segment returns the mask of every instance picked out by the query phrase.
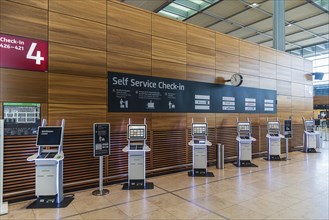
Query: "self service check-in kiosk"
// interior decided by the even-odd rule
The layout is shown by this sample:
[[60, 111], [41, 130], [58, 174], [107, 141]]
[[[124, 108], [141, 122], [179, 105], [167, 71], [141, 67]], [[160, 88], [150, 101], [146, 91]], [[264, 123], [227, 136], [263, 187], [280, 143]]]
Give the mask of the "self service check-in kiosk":
[[317, 147], [317, 137], [318, 133], [316, 132], [315, 131], [314, 120], [311, 118], [310, 120], [306, 120], [303, 116], [304, 129], [303, 142], [304, 148], [304, 152], [307, 153], [317, 153], [316, 149]]
[[278, 119], [275, 121], [268, 121], [268, 118], [267, 121], [267, 134], [266, 136], [267, 140], [268, 154], [266, 158], [263, 158], [269, 161], [272, 160], [280, 161], [281, 159], [280, 154], [281, 156], [281, 138], [285, 137], [284, 136], [280, 134], [280, 124], [278, 120]]
[[144, 124], [130, 124], [130, 118], [129, 123], [127, 127], [127, 135], [128, 145], [123, 148], [123, 152], [128, 152], [128, 183], [123, 184], [123, 190], [136, 189], [154, 189], [153, 183], [149, 182], [146, 182], [145, 176], [146, 164], [145, 157], [146, 152], [152, 151], [146, 143], [147, 137], [147, 127], [145, 118], [144, 120]]
[[43, 120], [42, 125], [38, 129], [36, 145], [38, 146], [38, 152], [31, 156], [26, 159], [29, 161], [34, 161], [36, 166], [35, 169], [35, 193], [37, 197], [36, 201], [26, 208], [60, 208], [68, 206], [73, 199], [72, 197], [64, 198], [63, 191], [63, 161], [64, 157], [63, 148], [63, 144], [64, 126], [65, 122], [63, 118], [61, 126], [46, 126], [46, 120]]
[[238, 144], [238, 158], [237, 162], [233, 163], [235, 166], [240, 167], [257, 167], [257, 165], [256, 165], [251, 162], [252, 160], [252, 142], [257, 140], [251, 136], [252, 132], [251, 121], [250, 123], [249, 118], [248, 118], [246, 122], [239, 122], [239, 119], [237, 119], [237, 135], [236, 140]]
[[211, 172], [207, 172], [207, 148], [213, 144], [207, 140], [208, 131], [208, 127], [206, 122], [202, 123], [194, 123], [192, 118], [192, 129], [191, 131], [192, 139], [189, 143], [189, 146], [191, 146], [193, 150], [193, 170], [188, 172], [189, 177], [190, 176], [201, 176], [214, 177], [214, 174]]

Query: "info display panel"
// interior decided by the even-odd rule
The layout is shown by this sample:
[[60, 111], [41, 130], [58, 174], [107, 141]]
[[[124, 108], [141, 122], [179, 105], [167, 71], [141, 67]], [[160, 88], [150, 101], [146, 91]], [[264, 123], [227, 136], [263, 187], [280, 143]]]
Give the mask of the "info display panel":
[[49, 127], [51, 126], [47, 127], [40, 127], [38, 128], [37, 141], [36, 145], [39, 146], [60, 146], [61, 144], [63, 128], [60, 126]]

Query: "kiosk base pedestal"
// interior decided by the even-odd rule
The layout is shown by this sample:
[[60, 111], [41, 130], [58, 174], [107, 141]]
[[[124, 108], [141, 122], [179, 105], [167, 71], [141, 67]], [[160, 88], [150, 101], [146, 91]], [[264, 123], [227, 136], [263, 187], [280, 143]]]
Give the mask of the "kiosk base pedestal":
[[0, 211], [0, 215], [3, 215], [8, 214], [8, 204], [9, 203], [5, 202], [0, 205], [1, 207]]
[[239, 166], [238, 162], [234, 162], [233, 165], [237, 166], [235, 167], [258, 167], [257, 165], [252, 163], [251, 161], [247, 160], [241, 160], [240, 162], [240, 166]]
[[270, 158], [266, 157], [262, 158], [265, 160], [270, 161], [285, 161], [286, 159], [285, 158], [281, 158], [280, 155], [270, 155]]
[[146, 182], [146, 184], [144, 185], [136, 185], [132, 186], [131, 184], [130, 187], [128, 183], [124, 183], [123, 188], [122, 186], [122, 190], [133, 190], [148, 189], [154, 189], [154, 185], [153, 182]]
[[63, 201], [61, 203], [57, 203], [56, 200], [56, 198], [52, 197], [40, 197], [28, 206], [27, 209], [45, 208], [66, 208], [74, 199], [74, 197], [64, 197]]
[[205, 170], [196, 169], [196, 171], [195, 169], [193, 173], [193, 170], [188, 172], [188, 176], [193, 177], [214, 177], [214, 174], [212, 172], [208, 172]]
[[302, 151], [302, 152], [307, 153], [322, 153], [315, 150], [317, 149], [313, 148], [308, 148], [308, 150], [307, 151], [303, 150]]
[[109, 194], [110, 191], [106, 189], [102, 189], [104, 190], [96, 190], [92, 192], [92, 195], [97, 196], [101, 196]]

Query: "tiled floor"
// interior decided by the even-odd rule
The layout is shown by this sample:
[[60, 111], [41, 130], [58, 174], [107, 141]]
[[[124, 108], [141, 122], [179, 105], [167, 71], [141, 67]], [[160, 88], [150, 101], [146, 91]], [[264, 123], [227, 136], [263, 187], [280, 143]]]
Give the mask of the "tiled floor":
[[231, 164], [225, 164], [225, 170], [218, 170], [214, 167], [209, 168], [216, 176], [211, 178], [195, 177], [188, 177], [186, 172], [178, 173], [147, 179], [154, 182], [155, 190], [137, 190], [127, 191], [121, 190], [122, 185], [112, 185], [108, 187], [110, 194], [102, 197], [91, 196], [91, 192], [95, 189], [75, 193], [75, 198], [68, 208], [60, 209], [25, 209], [32, 201], [28, 201], [9, 205], [9, 214], [0, 217], [0, 219], [329, 219], [328, 172], [328, 158], [329, 141], [324, 141], [321, 153], [309, 154], [294, 152], [289, 154], [291, 160], [279, 162], [275, 161], [269, 162], [259, 158], [252, 161], [260, 167], [254, 168], [237, 168]]

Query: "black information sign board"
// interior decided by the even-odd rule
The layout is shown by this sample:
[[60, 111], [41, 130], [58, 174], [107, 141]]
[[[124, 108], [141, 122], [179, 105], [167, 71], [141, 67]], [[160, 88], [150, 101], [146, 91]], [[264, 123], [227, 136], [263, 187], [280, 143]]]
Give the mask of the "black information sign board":
[[284, 120], [283, 131], [283, 133], [286, 139], [291, 139], [292, 137], [292, 120], [290, 119], [286, 119], [288, 120]]
[[276, 99], [276, 91], [272, 90], [229, 86], [216, 84], [174, 79], [138, 75], [121, 73], [108, 72], [108, 112], [180, 112], [185, 113], [189, 112], [194, 113], [261, 113], [272, 114], [276, 113], [277, 106]]
[[94, 152], [93, 150], [94, 157], [105, 156], [106, 156], [110, 154], [110, 124], [108, 123], [94, 123]]

